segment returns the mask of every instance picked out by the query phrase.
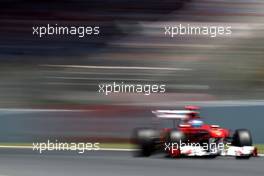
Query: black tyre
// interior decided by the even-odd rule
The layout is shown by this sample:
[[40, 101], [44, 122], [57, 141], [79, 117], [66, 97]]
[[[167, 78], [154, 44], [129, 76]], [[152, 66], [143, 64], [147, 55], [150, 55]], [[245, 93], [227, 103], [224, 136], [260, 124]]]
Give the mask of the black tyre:
[[135, 156], [147, 157], [153, 154], [155, 150], [156, 141], [158, 137], [158, 133], [156, 130], [148, 128], [142, 128], [144, 129], [139, 129], [135, 130], [133, 139], [133, 143], [136, 144], [137, 148], [137, 151], [135, 152]]
[[[169, 151], [165, 151], [168, 155], [168, 157], [175, 158], [180, 157], [181, 155], [180, 151], [181, 143], [185, 142], [186, 141], [186, 137], [185, 134], [175, 129], [175, 130], [170, 131], [167, 135], [166, 141], [167, 145], [170, 144], [171, 148]], [[173, 150], [172, 148], [173, 146]]]
[[[250, 131], [246, 129], [239, 129], [234, 132], [232, 145], [235, 146], [239, 147], [248, 146], [252, 146], [252, 137]], [[236, 159], [248, 159], [252, 156], [248, 155], [244, 155], [246, 156], [236, 156]]]
[[239, 129], [234, 132], [232, 145], [235, 146], [241, 147], [246, 146], [252, 146], [252, 137], [250, 131], [246, 129]]
[[176, 130], [172, 130], [168, 133], [167, 140], [168, 142], [175, 143], [179, 143], [180, 145], [180, 142], [185, 142], [186, 138], [184, 133], [175, 129]]

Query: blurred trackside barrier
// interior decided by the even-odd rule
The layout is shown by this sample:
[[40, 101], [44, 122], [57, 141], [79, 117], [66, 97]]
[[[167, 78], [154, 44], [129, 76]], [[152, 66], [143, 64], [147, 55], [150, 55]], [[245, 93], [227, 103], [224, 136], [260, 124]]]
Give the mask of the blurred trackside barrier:
[[[124, 143], [129, 142], [129, 139], [133, 130], [138, 127], [151, 127], [153, 124], [153, 116], [150, 110], [158, 109], [158, 107], [154, 107], [118, 106], [79, 106], [74, 108], [65, 106], [64, 108], [53, 107], [53, 109], [49, 107], [39, 109], [2, 109], [0, 112], [0, 142], [26, 142], [51, 140], [55, 139], [69, 141], [83, 141]], [[264, 143], [262, 125], [260, 122], [259, 115], [264, 113], [262, 106], [254, 106], [250, 107], [204, 107], [201, 112], [203, 117], [205, 117], [205, 121], [211, 124], [216, 124], [230, 129], [247, 128], [251, 130], [254, 139], [254, 143], [259, 144]], [[175, 107], [162, 107], [166, 109], [175, 109]], [[258, 149], [263, 151], [263, 148]]]

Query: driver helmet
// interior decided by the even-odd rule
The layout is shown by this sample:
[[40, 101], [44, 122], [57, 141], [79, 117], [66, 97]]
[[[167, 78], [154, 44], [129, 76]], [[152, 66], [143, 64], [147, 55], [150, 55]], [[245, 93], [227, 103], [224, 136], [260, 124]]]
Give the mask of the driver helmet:
[[204, 123], [202, 120], [198, 119], [192, 119], [191, 121], [190, 119], [188, 123], [193, 127], [201, 127]]

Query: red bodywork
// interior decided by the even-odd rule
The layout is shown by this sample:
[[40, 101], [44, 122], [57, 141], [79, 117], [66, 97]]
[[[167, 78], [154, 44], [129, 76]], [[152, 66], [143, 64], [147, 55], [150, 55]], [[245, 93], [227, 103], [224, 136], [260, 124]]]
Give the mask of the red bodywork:
[[241, 139], [235, 138], [235, 134], [239, 135], [240, 130], [240, 135], [244, 133], [250, 136], [250, 132], [244, 129], [236, 130], [233, 135], [229, 129], [219, 127], [218, 125], [214, 125], [206, 124], [202, 121], [199, 115], [199, 107], [195, 106], [186, 106], [184, 110], [161, 110], [151, 111], [160, 119], [166, 119], [172, 120], [173, 124], [170, 128], [162, 128], [160, 135], [161, 136], [157, 136], [158, 140], [157, 145], [163, 149], [163, 144], [165, 144], [165, 150], [170, 156], [175, 157], [180, 157], [181, 155], [194, 156], [219, 156], [217, 155], [229, 156], [244, 157], [257, 156], [257, 148], [251, 145], [250, 138], [245, 139], [247, 144], [243, 145], [239, 144], [239, 145], [235, 142], [239, 143]]
[[[187, 138], [188, 142], [201, 142], [209, 140], [211, 138], [220, 139], [224, 139], [230, 137], [230, 132], [229, 130], [224, 128], [220, 128], [218, 125], [202, 124], [202, 125], [198, 127], [194, 127], [187, 121], [195, 119], [200, 119], [200, 117], [198, 111], [200, 108], [196, 106], [186, 106], [185, 109], [187, 110], [194, 111], [194, 112], [189, 114], [189, 116], [187, 120], [186, 119], [176, 127], [178, 130], [183, 132]], [[172, 129], [168, 128], [165, 128], [164, 130], [163, 128], [164, 134], [165, 134]]]
[[[230, 131], [227, 129], [218, 127], [215, 125], [211, 125], [205, 124], [200, 127], [192, 127], [191, 125], [187, 124], [182, 124], [177, 127], [178, 130], [183, 132], [186, 136], [188, 140], [188, 142], [200, 142], [209, 140], [211, 138], [216, 138], [214, 139], [220, 138], [218, 139], [228, 138], [230, 135]], [[171, 129], [172, 128], [164, 128], [163, 131], [164, 131], [163, 135], [164, 134], [168, 133]], [[164, 138], [164, 137], [162, 134], [162, 138]]]
[[211, 125], [205, 124], [200, 127], [192, 127], [191, 125], [187, 124], [185, 125], [179, 125], [178, 130], [184, 132], [184, 133], [188, 138], [191, 142], [199, 142], [199, 141], [211, 138], [225, 138], [229, 137], [230, 133], [228, 129], [221, 128], [219, 127], [214, 126], [216, 125]]
[[[192, 127], [191, 125], [187, 124], [181, 124], [183, 125], [179, 125], [177, 129], [185, 134], [188, 143], [202, 143], [206, 142], [207, 143], [211, 138], [218, 139], [224, 139], [229, 137], [229, 130], [227, 129], [216, 127], [215, 125], [211, 125], [205, 124], [200, 127]], [[174, 150], [173, 151], [171, 147], [169, 151], [168, 149], [168, 154], [172, 157], [180, 157], [181, 153], [180, 149]], [[163, 137], [162, 137], [165, 142], [165, 138], [166, 134], [172, 129], [167, 128], [166, 129], [162, 129], [164, 130]]]

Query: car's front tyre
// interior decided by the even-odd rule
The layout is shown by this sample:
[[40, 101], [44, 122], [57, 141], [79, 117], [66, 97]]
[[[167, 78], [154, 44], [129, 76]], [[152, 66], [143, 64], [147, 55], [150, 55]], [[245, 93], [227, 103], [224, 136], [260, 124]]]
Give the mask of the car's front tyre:
[[[233, 136], [232, 145], [237, 147], [252, 146], [252, 137], [250, 131], [246, 129], [239, 129], [235, 131]], [[239, 156], [236, 156], [237, 159], [248, 159], [252, 156], [250, 155], [243, 155]]]

